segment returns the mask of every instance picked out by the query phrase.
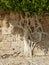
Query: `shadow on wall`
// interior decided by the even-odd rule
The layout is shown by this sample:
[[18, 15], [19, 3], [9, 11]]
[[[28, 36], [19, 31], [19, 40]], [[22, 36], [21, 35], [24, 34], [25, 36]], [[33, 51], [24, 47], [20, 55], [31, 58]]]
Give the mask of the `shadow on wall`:
[[49, 15], [45, 15], [42, 17], [43, 18], [39, 20], [42, 25], [42, 27], [44, 32], [48, 33], [48, 35], [42, 34], [42, 41], [36, 45], [38, 49], [39, 48], [42, 50], [44, 50], [44, 54], [49, 54]]
[[45, 56], [49, 51], [49, 36], [43, 35], [42, 37], [42, 41], [40, 42], [36, 45], [37, 49], [45, 50], [44, 51]]

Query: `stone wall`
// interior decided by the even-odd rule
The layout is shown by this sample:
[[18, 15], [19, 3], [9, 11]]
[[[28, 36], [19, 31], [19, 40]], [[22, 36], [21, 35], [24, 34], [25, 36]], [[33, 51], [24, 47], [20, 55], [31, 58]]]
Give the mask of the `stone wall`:
[[[18, 52], [18, 55], [20, 53], [20, 55], [23, 55], [24, 52], [23, 30], [21, 28], [16, 28], [15, 36], [14, 34], [12, 34], [13, 31], [12, 30], [13, 29], [13, 26], [16, 26], [17, 22], [19, 22], [21, 20], [20, 15], [22, 15], [20, 14], [20, 15], [18, 13], [15, 14], [15, 13], [10, 13], [10, 14], [8, 13], [8, 14], [2, 14], [0, 15], [0, 56], [5, 54], [11, 54], [11, 55]], [[42, 26], [42, 27], [45, 33], [47, 33], [47, 34], [42, 34], [42, 41], [36, 44], [36, 47], [34, 48], [33, 55], [49, 55], [49, 16], [48, 15], [44, 15], [42, 18], [39, 18], [39, 21]], [[31, 23], [34, 25], [35, 18], [34, 17], [30, 18], [32, 20]], [[8, 22], [10, 22], [10, 24], [8, 25], [6, 29], [6, 24], [8, 24]], [[24, 21], [24, 18], [22, 18], [22, 21]], [[19, 35], [21, 34], [22, 36]], [[6, 30], [4, 31], [4, 29]], [[9, 26], [10, 25], [10, 27]], [[9, 28], [8, 27], [9, 27]], [[16, 54], [15, 55], [16, 55]], [[13, 56], [14, 56], [14, 55]]]

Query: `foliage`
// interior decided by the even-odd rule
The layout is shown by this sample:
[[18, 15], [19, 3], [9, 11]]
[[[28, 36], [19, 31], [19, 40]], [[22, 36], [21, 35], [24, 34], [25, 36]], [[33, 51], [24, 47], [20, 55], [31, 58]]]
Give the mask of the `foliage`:
[[21, 12], [25, 13], [26, 12], [30, 12], [30, 14], [34, 14], [36, 12], [38, 14], [42, 14], [44, 11], [49, 12], [49, 0], [0, 0], [0, 8], [1, 6], [2, 10], [7, 11], [12, 11], [21, 13]]

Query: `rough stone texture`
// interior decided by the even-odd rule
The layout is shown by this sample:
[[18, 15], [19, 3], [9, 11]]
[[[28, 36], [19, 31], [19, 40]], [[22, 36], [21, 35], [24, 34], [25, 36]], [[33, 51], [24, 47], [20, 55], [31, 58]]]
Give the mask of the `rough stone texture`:
[[[49, 65], [49, 35], [42, 35], [42, 41], [36, 45], [36, 47], [34, 48], [34, 51], [33, 51], [33, 57], [25, 57], [25, 55], [24, 55], [24, 41], [23, 41], [23, 35], [22, 34], [24, 34], [22, 33], [22, 30], [20, 30], [20, 28], [16, 30], [20, 32], [16, 32], [17, 34], [15, 35], [11, 33], [11, 31], [8, 30], [6, 31], [7, 34], [3, 34], [4, 33], [1, 28], [2, 28], [2, 26], [4, 26], [4, 24], [7, 20], [9, 21], [10, 20], [10, 22], [11, 24], [16, 26], [17, 23], [15, 23], [16, 22], [16, 20], [19, 21], [20, 19], [18, 18], [19, 17], [19, 14], [17, 14], [16, 15], [12, 13], [10, 15], [11, 20], [10, 19], [8, 20], [9, 17], [8, 17], [9, 15], [7, 17], [5, 20], [4, 17], [3, 18], [2, 17], [0, 18], [0, 65]], [[42, 24], [42, 26], [45, 32], [47, 32], [49, 34], [49, 17], [46, 18], [46, 21], [44, 17], [42, 20], [40, 20], [41, 25]], [[20, 36], [20, 34], [22, 35], [22, 37]], [[8, 31], [9, 31], [9, 34], [8, 34]], [[31, 19], [32, 20], [33, 18]], [[34, 25], [34, 22], [33, 25]], [[19, 33], [21, 33], [19, 34]], [[17, 17], [16, 16], [17, 16]], [[16, 17], [16, 18], [15, 17]], [[12, 22], [12, 23], [11, 22]], [[8, 28], [7, 28], [8, 29]], [[10, 28], [11, 29], [11, 28]]]

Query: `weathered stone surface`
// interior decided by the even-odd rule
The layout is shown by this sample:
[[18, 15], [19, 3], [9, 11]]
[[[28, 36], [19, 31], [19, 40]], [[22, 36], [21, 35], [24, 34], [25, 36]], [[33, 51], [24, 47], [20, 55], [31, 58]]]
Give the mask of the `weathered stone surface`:
[[[49, 25], [48, 20], [49, 20], [48, 18], [47, 23], [44, 19], [42, 23], [42, 19], [40, 22], [44, 30], [45, 33], [46, 32], [46, 34], [44, 33], [44, 35], [42, 32], [42, 37], [41, 42], [39, 42], [37, 43], [35, 49], [34, 47], [33, 56], [32, 58], [28, 56], [29, 57], [25, 57], [24, 52], [24, 32], [22, 28], [16, 27], [17, 22], [20, 21], [21, 17], [19, 20], [20, 15], [19, 14], [15, 14], [11, 13], [10, 16], [10, 20], [8, 16], [10, 15], [6, 15], [5, 19], [3, 16], [3, 20], [1, 20], [0, 21], [3, 21], [1, 22], [3, 23], [0, 22], [0, 65], [42, 65], [40, 64], [45, 65], [49, 65], [49, 60], [48, 62], [49, 58], [49, 57], [45, 55], [49, 55]], [[35, 34], [37, 33], [33, 34], [33, 38], [35, 38], [34, 41], [36, 38], [38, 41], [40, 36], [38, 36], [40, 33]], [[11, 25], [11, 27], [7, 27], [7, 29], [5, 23], [8, 21], [9, 21]], [[32, 21], [34, 21], [34, 18], [31, 18], [30, 22], [31, 20], [31, 27], [33, 25], [35, 28], [34, 24], [36, 24]], [[16, 21], [16, 25], [15, 23]], [[13, 31], [14, 29], [14, 33]]]

